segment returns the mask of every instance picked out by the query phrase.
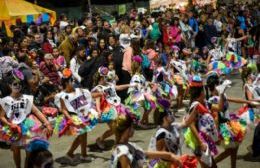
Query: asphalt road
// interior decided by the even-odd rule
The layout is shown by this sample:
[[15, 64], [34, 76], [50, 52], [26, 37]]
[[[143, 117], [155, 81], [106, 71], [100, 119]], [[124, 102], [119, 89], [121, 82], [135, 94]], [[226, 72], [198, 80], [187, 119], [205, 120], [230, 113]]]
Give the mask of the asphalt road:
[[[50, 151], [54, 154], [55, 163], [54, 167], [66, 167], [83, 168], [87, 167], [94, 168], [108, 168], [110, 162], [111, 150], [114, 143], [114, 137], [110, 138], [106, 142], [107, 149], [104, 151], [100, 151], [96, 148], [95, 143], [95, 139], [102, 134], [107, 127], [105, 124], [99, 124], [92, 132], [88, 134], [89, 155], [95, 157], [95, 160], [89, 163], [80, 163], [74, 166], [65, 165], [59, 163], [66, 163], [66, 161], [63, 157], [68, 149], [73, 140], [73, 137], [65, 137], [59, 138], [55, 136], [50, 139]], [[260, 158], [252, 158], [248, 152], [247, 148], [252, 142], [253, 134], [253, 130], [249, 130], [244, 140], [240, 145], [238, 153], [237, 164], [237, 168], [260, 168]], [[147, 149], [151, 136], [155, 133], [155, 129], [148, 130], [136, 130], [134, 137], [130, 140], [136, 143], [144, 149]], [[238, 76], [232, 76], [232, 87], [227, 91], [227, 95], [231, 97], [243, 98], [242, 83]], [[12, 154], [10, 150], [0, 149], [0, 168], [11, 168], [15, 167], [14, 163], [12, 159]], [[228, 158], [218, 164], [218, 167], [223, 168], [230, 168], [230, 159]], [[242, 105], [236, 104], [230, 104], [230, 111], [237, 109]], [[183, 149], [183, 153], [191, 154], [191, 152], [184, 144]], [[181, 116], [175, 120], [180, 120], [185, 112], [184, 111], [177, 113]], [[80, 153], [79, 148], [75, 153]], [[24, 159], [24, 151], [23, 153], [23, 161]], [[224, 150], [220, 148], [220, 151]]]

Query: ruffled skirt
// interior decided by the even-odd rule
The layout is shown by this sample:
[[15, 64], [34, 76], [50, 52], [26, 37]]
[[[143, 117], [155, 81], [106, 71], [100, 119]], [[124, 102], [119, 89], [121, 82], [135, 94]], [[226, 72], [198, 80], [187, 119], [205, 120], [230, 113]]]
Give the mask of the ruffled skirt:
[[[58, 136], [60, 137], [64, 135], [74, 135], [72, 136], [79, 135], [84, 134], [84, 133], [92, 131], [98, 123], [98, 116], [97, 112], [93, 109], [91, 109], [88, 114], [87, 116], [83, 117], [84, 116], [79, 117], [78, 115], [74, 114], [71, 115], [72, 120], [75, 125], [71, 125], [69, 121], [63, 114], [58, 116], [56, 119], [55, 124], [54, 133], [59, 135]], [[83, 127], [77, 127], [81, 125], [86, 125]]]
[[[184, 132], [184, 137], [186, 145], [194, 151], [199, 147], [199, 144], [195, 136], [190, 129], [191, 128], [187, 128]], [[210, 150], [212, 155], [217, 155], [218, 152], [216, 144], [211, 138], [204, 133], [203, 132], [199, 132], [199, 135], [202, 141], [208, 145], [209, 149]]]
[[46, 136], [43, 129], [42, 124], [35, 116], [31, 114], [21, 123], [18, 125], [21, 129], [21, 133], [16, 133], [11, 130], [9, 126], [3, 125], [2, 126], [0, 122], [0, 140], [9, 144], [13, 144], [17, 146], [22, 146], [26, 145], [28, 141], [32, 138], [37, 136], [46, 137]]
[[108, 123], [115, 120], [117, 117], [117, 111], [115, 107], [113, 106], [109, 106], [103, 110], [100, 116], [100, 121], [103, 122]]
[[125, 101], [125, 103], [127, 107], [123, 107], [126, 108], [132, 113], [139, 119], [140, 119], [143, 112], [149, 112], [154, 109], [156, 109], [156, 97], [150, 94], [146, 93], [137, 93], [133, 94], [130, 94], [128, 98]]
[[[176, 164], [164, 161], [160, 159], [154, 159], [149, 162], [148, 168], [178, 168], [178, 166]], [[197, 168], [198, 161], [197, 160], [195, 156], [184, 155], [180, 157], [180, 162], [181, 160], [182, 166], [184, 168]]]

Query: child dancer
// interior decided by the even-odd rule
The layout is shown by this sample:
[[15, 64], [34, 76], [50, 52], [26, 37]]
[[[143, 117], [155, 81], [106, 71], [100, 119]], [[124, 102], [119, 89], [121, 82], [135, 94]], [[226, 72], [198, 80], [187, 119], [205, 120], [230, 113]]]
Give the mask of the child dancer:
[[[11, 95], [7, 96], [0, 100], [0, 139], [11, 144], [11, 149], [13, 152], [13, 157], [16, 167], [19, 168], [21, 167], [21, 149], [26, 145], [26, 141], [31, 138], [35, 136], [45, 136], [44, 130], [42, 128], [43, 124], [47, 129], [47, 138], [52, 134], [52, 126], [45, 117], [33, 103], [33, 96], [27, 95], [21, 93], [22, 87], [22, 82], [24, 79], [23, 73], [16, 69], [14, 69], [11, 76], [7, 77], [6, 81], [7, 81], [11, 90]], [[26, 155], [25, 167], [27, 168], [27, 156], [29, 156], [29, 152], [27, 150]]]
[[146, 82], [146, 81], [145, 77], [141, 74], [142, 69], [141, 64], [143, 59], [139, 56], [135, 56], [131, 59], [133, 60], [132, 65], [132, 75], [133, 73], [130, 83], [130, 85], [136, 85], [136, 87], [130, 87], [128, 90], [129, 96], [126, 100], [125, 102], [127, 106], [128, 106], [135, 112], [137, 116], [141, 116], [141, 115], [142, 106], [144, 111], [142, 118], [140, 122], [140, 126], [144, 128], [148, 126], [149, 122], [149, 116], [150, 112], [154, 111], [156, 107], [156, 99], [152, 94], [152, 92], [149, 86], [151, 83]]
[[74, 152], [80, 144], [81, 148], [81, 155], [80, 159], [84, 161], [89, 161], [93, 159], [87, 156], [87, 132], [89, 132], [95, 127], [98, 122], [98, 115], [93, 105], [92, 97], [96, 98], [101, 95], [99, 93], [95, 93], [91, 94], [87, 89], [82, 89], [78, 88], [74, 89], [73, 86], [72, 72], [67, 68], [63, 70], [62, 84], [63, 90], [55, 96], [55, 104], [60, 110], [62, 114], [57, 117], [55, 125], [55, 132], [59, 134], [59, 137], [66, 135], [77, 135], [66, 155], [72, 165], [74, 161]]
[[123, 90], [129, 88], [130, 86], [129, 84], [123, 85], [115, 85], [114, 83], [106, 82], [109, 80], [108, 77], [109, 70], [105, 67], [100, 67], [97, 73], [95, 74], [94, 79], [94, 85], [96, 85], [96, 87], [92, 89], [92, 92], [98, 92], [103, 93], [101, 97], [96, 98], [96, 106], [98, 113], [99, 113], [101, 122], [106, 122], [108, 125], [109, 129], [105, 131], [101, 137], [97, 138], [96, 142], [98, 146], [101, 150], [105, 148], [104, 140], [114, 134], [114, 130], [113, 132], [112, 127], [113, 122], [117, 117], [117, 113], [119, 113], [125, 110], [129, 110], [121, 104], [121, 100], [119, 96], [117, 95], [116, 91], [119, 90]]
[[239, 147], [239, 143], [241, 143], [245, 134], [245, 130], [246, 130], [244, 126], [240, 124], [239, 120], [235, 119], [232, 116], [228, 111], [229, 102], [240, 103], [249, 103], [251, 102], [245, 100], [234, 98], [227, 97], [224, 93], [225, 89], [232, 83], [227, 81], [224, 81], [222, 85], [219, 85], [220, 83], [218, 74], [216, 72], [212, 72], [210, 73], [209, 73], [206, 81], [207, 83], [207, 87], [209, 91], [209, 95], [207, 95], [208, 103], [214, 118], [219, 131], [220, 136], [220, 140], [219, 140], [225, 149], [225, 151], [217, 156], [215, 160], [216, 160], [217, 163], [229, 156], [231, 156], [231, 167], [234, 168], [236, 167], [236, 162], [237, 152]]
[[135, 144], [128, 141], [134, 134], [134, 129], [133, 124], [136, 119], [131, 113], [121, 113], [118, 117], [116, 121], [113, 126], [114, 126], [116, 138], [116, 145], [113, 150], [112, 154], [111, 163], [111, 168], [127, 168], [131, 167], [136, 168], [140, 168], [144, 167], [145, 163], [145, 158], [153, 159], [156, 158], [160, 158], [167, 161], [174, 163], [178, 166], [181, 166], [181, 161], [180, 163], [179, 157], [169, 152], [157, 151], [149, 151], [145, 152], [139, 147]]
[[[174, 118], [173, 114], [169, 111], [170, 103], [169, 101], [165, 100], [164, 101], [160, 101], [160, 105], [164, 107], [164, 111], [159, 113], [158, 121], [159, 125], [160, 125], [155, 134], [151, 139], [149, 146], [149, 150], [158, 151], [170, 152], [178, 156], [180, 156], [180, 160], [184, 167], [184, 165], [190, 168], [196, 168], [197, 166], [197, 162], [196, 157], [193, 156], [183, 155], [182, 154], [181, 148], [183, 140], [181, 135], [182, 123], [174, 123]], [[149, 162], [149, 167], [154, 167], [152, 168], [158, 167], [167, 168], [173, 165], [172, 164], [171, 162], [160, 159], [156, 158], [158, 159], [154, 159]]]
[[190, 90], [191, 102], [190, 100], [191, 105], [189, 111], [189, 115], [185, 119], [184, 126], [190, 126], [187, 130], [184, 135], [186, 144], [192, 149], [193, 149], [196, 156], [200, 163], [202, 168], [209, 167], [217, 167], [215, 162], [213, 156], [217, 154], [216, 142], [218, 139], [218, 135], [217, 128], [215, 124], [214, 120], [209, 110], [205, 101], [205, 97], [203, 84], [201, 78], [198, 76], [193, 76], [192, 80], [190, 83]]

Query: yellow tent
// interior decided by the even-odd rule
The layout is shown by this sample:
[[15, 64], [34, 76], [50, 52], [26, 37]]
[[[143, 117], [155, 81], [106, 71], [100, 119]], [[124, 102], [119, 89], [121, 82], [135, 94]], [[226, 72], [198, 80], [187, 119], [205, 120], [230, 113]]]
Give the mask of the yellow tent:
[[33, 21], [39, 21], [37, 22], [46, 21], [50, 21], [53, 25], [56, 19], [56, 12], [39, 6], [25, 1], [23, 0], [0, 0], [0, 26], [3, 22], [5, 25], [8, 36], [12, 36], [10, 29], [9, 29], [11, 25], [15, 25], [17, 20], [19, 20], [24, 23], [29, 23]]

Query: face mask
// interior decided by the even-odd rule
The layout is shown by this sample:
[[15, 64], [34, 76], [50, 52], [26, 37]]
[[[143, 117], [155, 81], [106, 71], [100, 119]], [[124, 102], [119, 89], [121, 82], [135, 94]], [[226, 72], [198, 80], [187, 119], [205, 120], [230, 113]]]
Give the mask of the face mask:
[[22, 86], [21, 88], [21, 83], [17, 82], [14, 82], [11, 87], [13, 92], [18, 93], [20, 93]]

